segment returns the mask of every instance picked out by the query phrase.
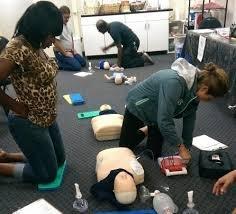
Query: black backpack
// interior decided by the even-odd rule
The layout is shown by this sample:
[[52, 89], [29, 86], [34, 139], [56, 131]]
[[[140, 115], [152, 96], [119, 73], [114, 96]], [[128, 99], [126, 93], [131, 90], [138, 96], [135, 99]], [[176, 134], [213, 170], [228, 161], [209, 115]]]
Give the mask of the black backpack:
[[217, 150], [215, 151], [200, 151], [199, 160], [199, 174], [201, 177], [210, 178], [218, 178], [226, 174], [231, 171], [232, 171], [233, 167], [233, 165], [229, 155], [226, 151], [222, 150]]
[[208, 18], [204, 18], [200, 24], [199, 27], [199, 29], [211, 29], [218, 28], [222, 28], [222, 26], [220, 22], [217, 18], [213, 17], [206, 17]]

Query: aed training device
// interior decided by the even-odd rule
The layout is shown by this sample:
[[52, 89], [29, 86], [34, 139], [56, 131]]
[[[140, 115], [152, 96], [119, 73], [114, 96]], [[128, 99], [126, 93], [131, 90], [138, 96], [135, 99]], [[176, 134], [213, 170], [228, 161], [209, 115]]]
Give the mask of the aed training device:
[[160, 167], [162, 172], [167, 176], [179, 175], [183, 175], [187, 174], [187, 170], [185, 164], [183, 164], [182, 159], [180, 156], [168, 156], [166, 157], [162, 157], [158, 158], [158, 163]]
[[79, 119], [91, 118], [94, 117], [98, 116], [100, 111], [96, 110], [98, 111], [93, 111], [83, 112], [79, 112], [77, 115]]

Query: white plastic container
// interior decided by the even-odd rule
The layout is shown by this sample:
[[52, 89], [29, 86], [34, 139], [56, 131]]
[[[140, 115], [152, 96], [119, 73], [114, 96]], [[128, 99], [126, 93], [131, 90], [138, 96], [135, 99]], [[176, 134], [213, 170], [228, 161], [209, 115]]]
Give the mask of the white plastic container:
[[170, 196], [164, 193], [160, 193], [159, 191], [154, 191], [155, 195], [153, 199], [153, 206], [155, 210], [158, 214], [171, 214], [176, 213], [178, 212], [178, 208], [173, 201]]

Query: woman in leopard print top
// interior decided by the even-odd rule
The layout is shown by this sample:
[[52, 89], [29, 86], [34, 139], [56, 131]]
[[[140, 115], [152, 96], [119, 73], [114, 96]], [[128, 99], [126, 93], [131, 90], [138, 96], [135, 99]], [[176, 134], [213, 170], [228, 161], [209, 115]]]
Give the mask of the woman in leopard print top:
[[[61, 34], [63, 27], [63, 21], [62, 16], [59, 10], [53, 3], [45, 1], [40, 1], [30, 6], [19, 20], [17, 24], [13, 38], [8, 44], [4, 52], [0, 57], [0, 80], [10, 76], [17, 98], [13, 99], [0, 90], [0, 103], [8, 107], [11, 111], [8, 119], [10, 132], [23, 153], [7, 153], [0, 150], [0, 174], [7, 176], [13, 176], [24, 181], [38, 183], [49, 182], [55, 179], [58, 167], [64, 163], [65, 159], [65, 153], [63, 143], [56, 120], [56, 104], [57, 100], [56, 85], [55, 79], [58, 69], [56, 62], [48, 57], [43, 49], [51, 46], [55, 41], [55, 37]], [[21, 163], [13, 163], [13, 162], [25, 161]], [[7, 164], [2, 162], [12, 162]]]

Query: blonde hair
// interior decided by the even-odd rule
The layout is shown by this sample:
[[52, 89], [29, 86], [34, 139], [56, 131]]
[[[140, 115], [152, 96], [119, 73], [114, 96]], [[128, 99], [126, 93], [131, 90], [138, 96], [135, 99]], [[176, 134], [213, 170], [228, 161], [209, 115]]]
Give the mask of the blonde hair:
[[213, 63], [209, 63], [204, 66], [204, 67], [198, 74], [198, 79], [197, 77], [198, 85], [198, 86], [205, 85], [208, 87], [208, 94], [213, 96], [216, 97], [221, 97], [225, 95], [228, 91], [229, 87], [229, 80], [228, 75], [225, 71], [225, 70], [219, 67]]
[[59, 9], [62, 14], [70, 14], [70, 10], [69, 7], [64, 5], [65, 6], [61, 6]]

